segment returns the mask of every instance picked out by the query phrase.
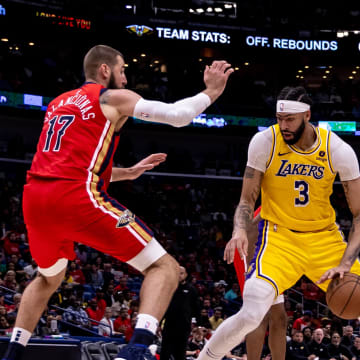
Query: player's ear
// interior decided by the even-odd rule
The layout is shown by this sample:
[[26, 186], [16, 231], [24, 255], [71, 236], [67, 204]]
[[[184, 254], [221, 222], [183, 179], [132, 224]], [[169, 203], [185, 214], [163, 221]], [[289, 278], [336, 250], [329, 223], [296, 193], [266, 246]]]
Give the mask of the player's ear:
[[305, 121], [310, 121], [311, 115], [311, 111], [309, 110], [305, 112], [305, 119], [304, 117]]
[[110, 67], [106, 64], [104, 63], [100, 65], [98, 70], [102, 77], [104, 78], [108, 78], [110, 75]]

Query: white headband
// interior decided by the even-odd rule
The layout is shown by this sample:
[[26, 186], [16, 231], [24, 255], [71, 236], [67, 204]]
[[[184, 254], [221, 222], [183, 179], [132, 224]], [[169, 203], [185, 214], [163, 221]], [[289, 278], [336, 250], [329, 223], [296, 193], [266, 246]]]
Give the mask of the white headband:
[[310, 105], [302, 102], [297, 101], [283, 100], [278, 100], [277, 103], [276, 110], [277, 112], [286, 113], [299, 113], [304, 112], [310, 110]]

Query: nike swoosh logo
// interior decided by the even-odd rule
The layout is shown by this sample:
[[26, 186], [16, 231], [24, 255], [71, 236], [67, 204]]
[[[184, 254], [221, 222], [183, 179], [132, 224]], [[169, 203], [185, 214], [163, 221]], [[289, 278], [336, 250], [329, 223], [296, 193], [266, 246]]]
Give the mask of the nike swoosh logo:
[[288, 152], [282, 153], [278, 152], [278, 156], [281, 156], [292, 153], [290, 151]]

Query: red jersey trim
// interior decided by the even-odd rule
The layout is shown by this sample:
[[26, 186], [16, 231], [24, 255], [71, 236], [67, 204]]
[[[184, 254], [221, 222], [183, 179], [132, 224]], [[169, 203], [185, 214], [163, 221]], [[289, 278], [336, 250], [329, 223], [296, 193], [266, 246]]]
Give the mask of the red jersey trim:
[[[111, 215], [114, 219], [119, 220], [121, 216], [123, 216], [125, 212], [112, 205], [110, 201], [104, 199], [104, 198], [98, 190], [98, 186], [100, 179], [96, 174], [92, 174], [90, 183], [88, 184], [88, 188], [90, 191], [90, 197], [95, 204], [94, 205], [105, 213]], [[137, 237], [140, 242], [145, 245], [152, 240], [152, 235], [146, 232], [140, 225], [135, 222], [130, 222], [126, 227], [133, 235]]]
[[[89, 172], [88, 179], [86, 185], [88, 194], [95, 208], [98, 208], [105, 213], [111, 215], [114, 219], [118, 220], [125, 212], [113, 206], [109, 201], [105, 200], [99, 191], [98, 186], [101, 179], [96, 173], [100, 168], [108, 152], [112, 137], [114, 133], [114, 127], [110, 122], [106, 122], [102, 135], [93, 156], [92, 161], [88, 170]], [[152, 235], [146, 232], [140, 225], [135, 222], [131, 222], [126, 227], [144, 244], [152, 240]]]

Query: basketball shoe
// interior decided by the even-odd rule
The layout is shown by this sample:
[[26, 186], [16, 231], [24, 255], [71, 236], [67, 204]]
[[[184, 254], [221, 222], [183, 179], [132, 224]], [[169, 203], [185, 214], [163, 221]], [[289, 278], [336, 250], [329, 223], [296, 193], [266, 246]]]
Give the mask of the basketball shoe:
[[146, 345], [136, 344], [128, 344], [120, 350], [117, 356], [114, 360], [156, 360], [156, 357], [152, 355], [149, 349]]

